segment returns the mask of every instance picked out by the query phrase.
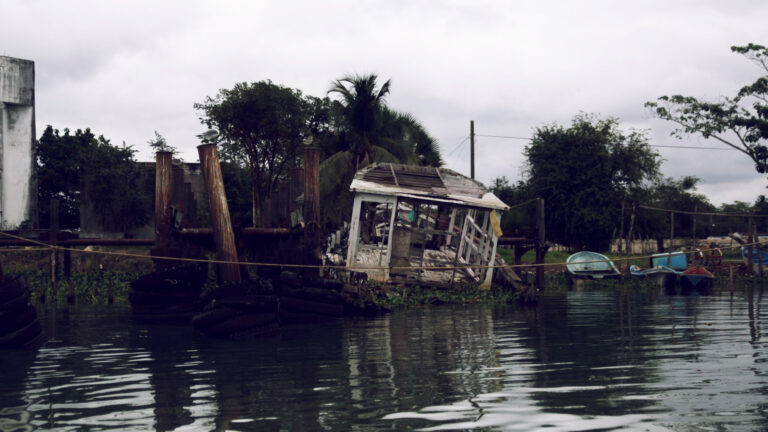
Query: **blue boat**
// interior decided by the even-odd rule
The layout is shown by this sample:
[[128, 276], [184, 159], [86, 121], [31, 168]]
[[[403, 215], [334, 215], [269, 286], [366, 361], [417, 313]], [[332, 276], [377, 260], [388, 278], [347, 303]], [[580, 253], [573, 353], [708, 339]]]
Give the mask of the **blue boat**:
[[675, 282], [679, 272], [669, 267], [663, 265], [659, 265], [651, 268], [642, 269], [635, 265], [631, 265], [629, 269], [631, 277], [644, 280], [666, 289], [674, 289]]
[[613, 279], [620, 278], [621, 274], [611, 260], [605, 256], [596, 252], [587, 251], [583, 251], [570, 255], [566, 262], [566, 269], [572, 279], [593, 279], [597, 280], [604, 279]]
[[[764, 272], [768, 273], [768, 252], [759, 250], [755, 248], [753, 248], [752, 266], [753, 274], [759, 274], [760, 270], [760, 261], [762, 261], [763, 267]], [[749, 254], [748, 247], [742, 247], [742, 254], [745, 265], [749, 265]]]
[[674, 251], [676, 252], [659, 253], [651, 255], [650, 260], [650, 267], [665, 266], [674, 270], [681, 271], [686, 270], [688, 266], [687, 257], [685, 253], [681, 251]]

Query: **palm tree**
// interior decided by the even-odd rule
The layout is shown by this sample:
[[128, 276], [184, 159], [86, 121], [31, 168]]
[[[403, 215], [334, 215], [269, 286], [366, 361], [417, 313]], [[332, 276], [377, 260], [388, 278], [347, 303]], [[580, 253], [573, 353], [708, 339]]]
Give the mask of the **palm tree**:
[[334, 108], [340, 121], [335, 136], [338, 141], [338, 151], [322, 162], [320, 169], [320, 184], [321, 200], [332, 205], [324, 205], [323, 219], [337, 225], [348, 217], [348, 212], [352, 202], [352, 194], [347, 190], [356, 171], [375, 161], [438, 166], [443, 165], [436, 142], [410, 114], [397, 112], [386, 107], [384, 97], [390, 93], [390, 80], [386, 81], [381, 87], [377, 87], [377, 74], [349, 76], [334, 81], [328, 93], [338, 94], [340, 98], [334, 102]]
[[381, 114], [382, 108], [385, 104], [384, 98], [390, 91], [390, 80], [386, 81], [380, 88], [376, 88], [377, 74], [371, 74], [366, 76], [354, 75], [348, 75], [333, 82], [328, 94], [337, 93], [341, 98], [341, 113], [352, 136], [352, 148], [355, 158], [355, 170], [359, 168], [361, 163], [366, 164], [371, 162], [373, 146], [371, 142], [381, 123]]

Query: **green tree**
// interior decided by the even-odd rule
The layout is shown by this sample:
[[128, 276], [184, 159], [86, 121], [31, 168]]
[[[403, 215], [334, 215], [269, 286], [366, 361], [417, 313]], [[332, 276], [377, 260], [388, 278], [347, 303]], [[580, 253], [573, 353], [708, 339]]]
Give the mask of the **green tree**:
[[[116, 147], [102, 136], [96, 137], [89, 129], [77, 130], [72, 134], [68, 128], [62, 133], [48, 125], [36, 145], [36, 173], [38, 181], [38, 199], [41, 204], [55, 198], [60, 200], [60, 227], [65, 228], [77, 228], [80, 224], [80, 207], [84, 204], [93, 206], [94, 212], [99, 215], [101, 224], [122, 232], [148, 222], [152, 197], [142, 189], [139, 167], [134, 158], [135, 151], [130, 146]], [[41, 209], [41, 222], [45, 225], [49, 221], [48, 207], [43, 205]]]
[[164, 151], [174, 153], [176, 153], [176, 148], [168, 144], [167, 139], [161, 135], [156, 131], [154, 131], [154, 137], [147, 142], [152, 149], [156, 152]]
[[334, 100], [329, 108], [329, 121], [330, 133], [321, 145], [327, 157], [320, 166], [320, 185], [324, 225], [336, 226], [349, 217], [353, 197], [348, 189], [355, 172], [372, 162], [387, 162], [438, 166], [442, 164], [437, 143], [412, 115], [389, 109], [384, 102], [390, 91], [390, 81], [386, 81], [381, 87], [377, 86], [377, 74], [362, 76], [346, 76], [334, 82], [327, 93], [340, 96], [338, 100]]
[[703, 101], [691, 96], [676, 95], [659, 97], [656, 102], [647, 102], [645, 106], [651, 108], [658, 117], [676, 123], [679, 127], [672, 133], [680, 138], [685, 134], [696, 134], [716, 140], [747, 155], [755, 164], [756, 170], [760, 173], [768, 173], [768, 148], [765, 143], [768, 138], [768, 48], [751, 43], [745, 46], [732, 46], [731, 51], [742, 55], [756, 64], [764, 75], [759, 77], [752, 83], [741, 88], [734, 97], [722, 97], [720, 101], [714, 102]]
[[622, 132], [616, 119], [599, 119], [583, 114], [575, 117], [570, 127], [551, 125], [537, 128], [531, 142], [524, 150], [527, 161], [525, 187], [530, 195], [545, 198], [547, 237], [574, 250], [584, 248], [598, 251], [607, 249], [619, 219], [623, 201], [632, 199], [643, 190], [643, 186], [658, 176], [659, 155], [650, 148], [644, 133], [634, 131], [627, 133]]
[[231, 89], [221, 89], [215, 98], [207, 97], [204, 103], [194, 104], [202, 115], [200, 119], [203, 124], [218, 129], [220, 133], [219, 140], [222, 158], [231, 163], [241, 164], [248, 167], [250, 174], [252, 205], [252, 222], [254, 226], [262, 225], [262, 211], [269, 212], [271, 195], [278, 181], [288, 175], [289, 171], [296, 163], [298, 147], [308, 135], [312, 104], [302, 96], [301, 91], [274, 84], [268, 80], [249, 84], [240, 82]]

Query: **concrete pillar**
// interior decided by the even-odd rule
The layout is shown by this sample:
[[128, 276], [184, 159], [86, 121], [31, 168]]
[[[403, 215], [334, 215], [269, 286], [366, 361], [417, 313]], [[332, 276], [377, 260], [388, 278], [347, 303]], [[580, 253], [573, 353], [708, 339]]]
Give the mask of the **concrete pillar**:
[[26, 221], [33, 226], [37, 226], [37, 190], [33, 175], [35, 142], [36, 138], [35, 128], [34, 97], [34, 62], [15, 58], [0, 56], [0, 228], [7, 229], [17, 227]]

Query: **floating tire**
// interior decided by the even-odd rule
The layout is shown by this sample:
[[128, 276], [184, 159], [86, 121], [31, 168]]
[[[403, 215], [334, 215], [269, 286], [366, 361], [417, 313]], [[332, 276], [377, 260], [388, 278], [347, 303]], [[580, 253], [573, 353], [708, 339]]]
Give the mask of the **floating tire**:
[[298, 290], [291, 290], [285, 291], [282, 295], [283, 298], [295, 298], [326, 303], [337, 304], [343, 304], [344, 300], [343, 296], [338, 292], [314, 288], [305, 288]]
[[204, 334], [214, 337], [228, 337], [232, 335], [249, 331], [259, 332], [259, 328], [273, 324], [277, 324], [277, 312], [271, 313], [245, 314], [223, 321], [205, 330]]
[[254, 313], [265, 312], [270, 312], [277, 311], [279, 307], [279, 301], [277, 297], [272, 295], [250, 295], [252, 296], [231, 297], [219, 300], [214, 303], [214, 307], [226, 307]]
[[311, 313], [333, 317], [340, 317], [344, 315], [344, 306], [341, 304], [336, 304], [302, 299], [289, 297], [285, 297], [281, 299], [281, 311], [285, 310], [291, 312], [300, 312]]
[[157, 292], [174, 293], [199, 292], [207, 279], [208, 271], [208, 267], [207, 263], [194, 263], [192, 264], [179, 266], [160, 271], [153, 272], [143, 276], [131, 282], [131, 289], [138, 292]]
[[194, 328], [203, 331], [225, 321], [245, 314], [244, 310], [227, 307], [217, 307], [197, 314], [193, 317], [192, 321]]
[[339, 318], [335, 316], [323, 315], [314, 313], [293, 311], [285, 309], [280, 309], [280, 315], [281, 321], [292, 323], [306, 323], [313, 322], [326, 321]]
[[0, 304], [6, 303], [8, 301], [15, 298], [28, 291], [28, 287], [26, 283], [26, 279], [21, 275], [16, 275], [9, 280], [0, 285]]
[[274, 290], [271, 283], [265, 279], [254, 279], [237, 283], [220, 286], [202, 296], [200, 300], [203, 306], [212, 302], [230, 298], [257, 295], [264, 295], [273, 294]]
[[29, 342], [39, 336], [42, 331], [39, 320], [35, 319], [27, 325], [16, 331], [0, 337], [0, 348], [22, 348]]

